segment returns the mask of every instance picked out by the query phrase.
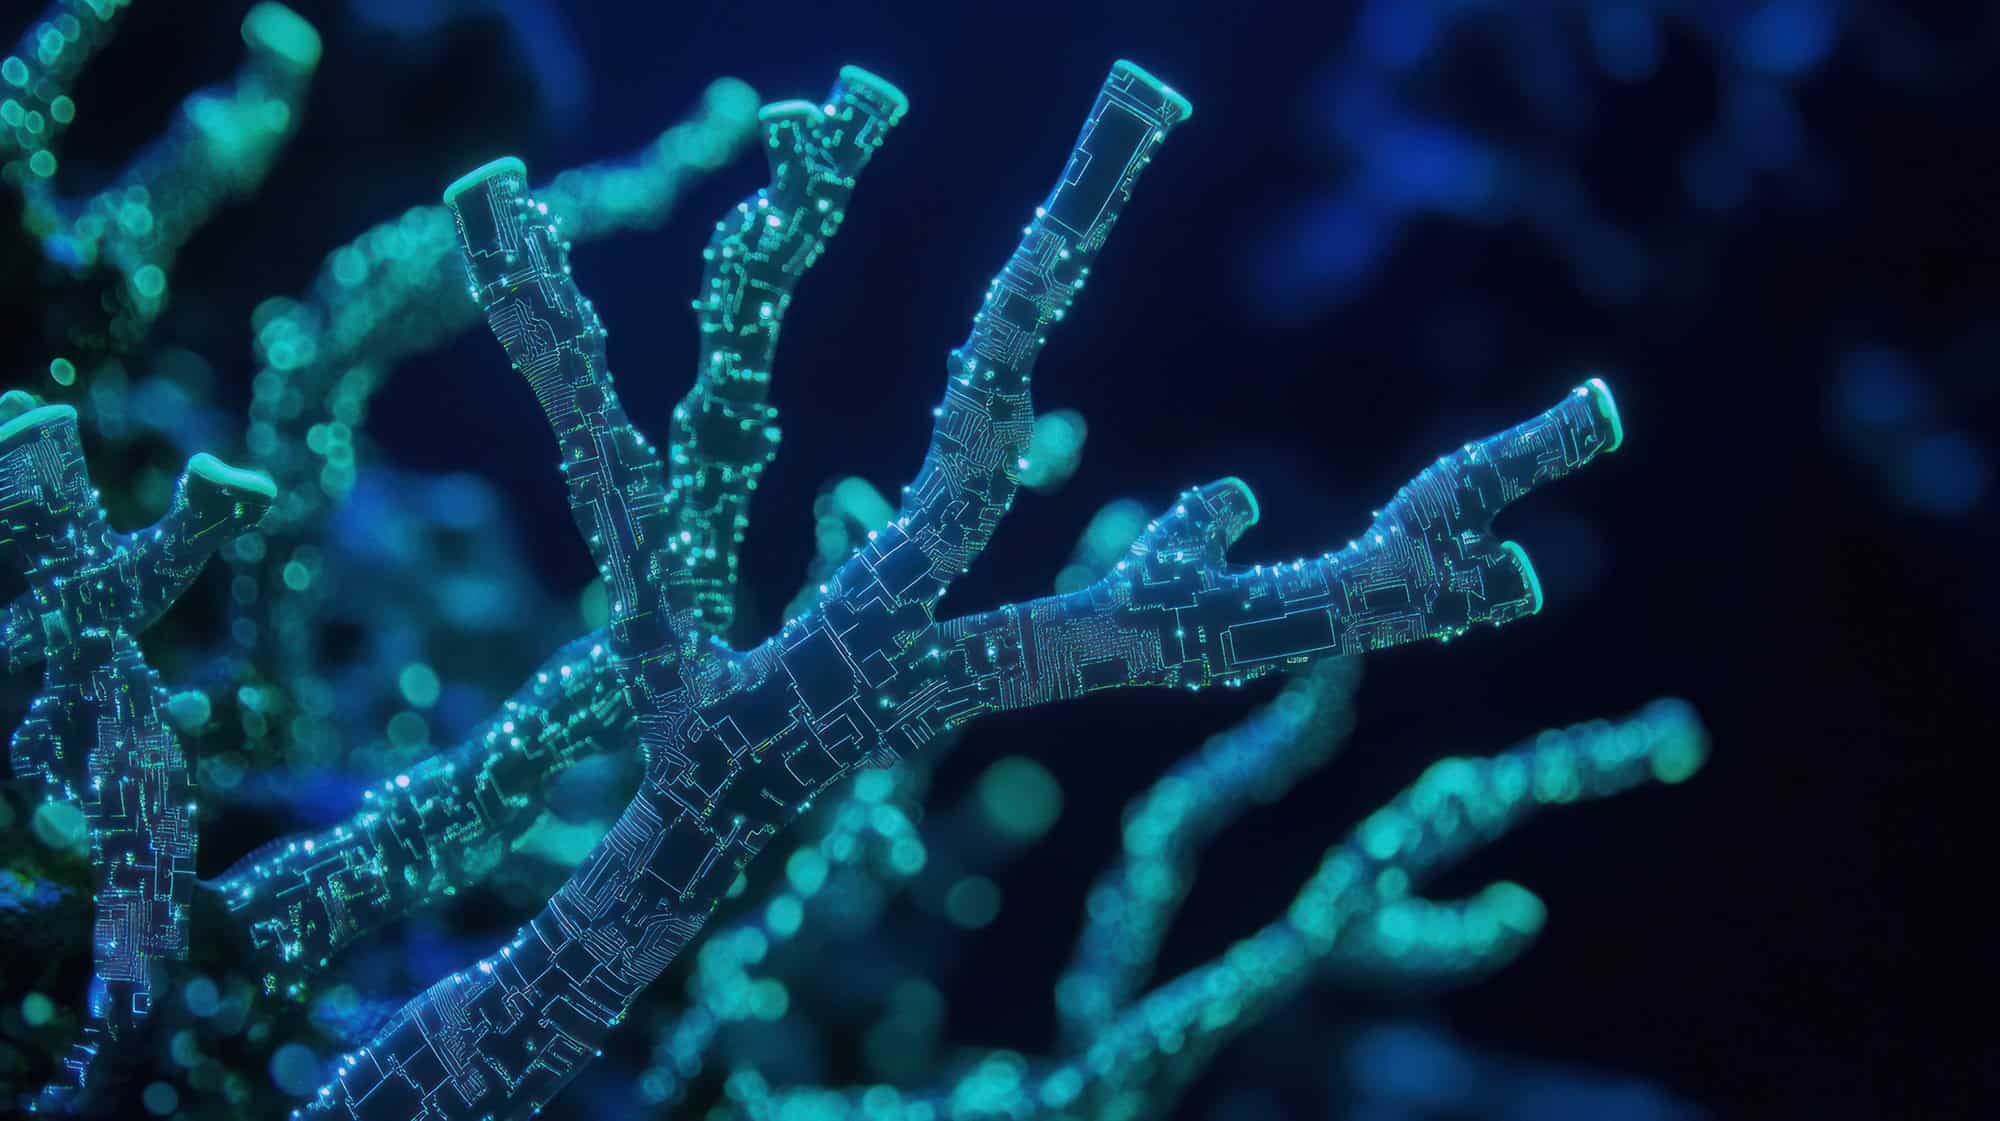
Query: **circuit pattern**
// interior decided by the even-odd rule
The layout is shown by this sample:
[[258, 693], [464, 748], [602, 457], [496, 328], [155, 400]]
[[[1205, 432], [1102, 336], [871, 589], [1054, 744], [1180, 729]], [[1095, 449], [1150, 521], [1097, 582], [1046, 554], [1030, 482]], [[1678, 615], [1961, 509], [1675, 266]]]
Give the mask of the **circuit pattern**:
[[[401, 361], [447, 341], [477, 323], [479, 310], [461, 297], [462, 274], [451, 216], [441, 204], [411, 208], [330, 252], [309, 290], [297, 297], [275, 297], [260, 304], [252, 323], [257, 364], [245, 442], [255, 463], [279, 483], [281, 498], [254, 538], [224, 555], [246, 590], [232, 602], [231, 637], [245, 658], [266, 670], [255, 703], [239, 719], [257, 752], [277, 754], [270, 741], [286, 740], [285, 755], [295, 765], [321, 764], [361, 731], [360, 719], [341, 720], [339, 710], [367, 712], [353, 694], [380, 666], [345, 667], [325, 654], [328, 617], [348, 598], [366, 598], [342, 584], [340, 566], [329, 559], [345, 542], [328, 531], [331, 515], [349, 499], [361, 475], [368, 450], [362, 436], [370, 401]], [[627, 158], [563, 170], [541, 191], [566, 212], [590, 216], [569, 230], [582, 240], [661, 224], [685, 184], [723, 164], [754, 129], [755, 94], [739, 80], [721, 79], [708, 86], [696, 112]], [[384, 589], [374, 583], [366, 595], [379, 598]], [[344, 704], [331, 703], [338, 682]]]
[[[863, 763], [894, 759], [983, 713], [1043, 703], [1115, 686], [1236, 684], [1287, 664], [1464, 632], [1476, 622], [1504, 623], [1538, 609], [1541, 589], [1521, 549], [1490, 537], [1488, 522], [1504, 505], [1619, 445], [1618, 415], [1602, 383], [1589, 382], [1539, 417], [1445, 457], [1406, 486], [1360, 540], [1317, 558], [1242, 568], [1222, 555], [1259, 517], [1250, 489], [1233, 479], [1188, 491], [1103, 578], [1076, 592], [939, 624], [935, 604], [983, 548], [1014, 498], [1033, 427], [1028, 376], [1050, 325], [1063, 317], [1140, 173], [1189, 105], [1139, 67], [1121, 62], [1104, 84], [1062, 177], [988, 293], [967, 343], [952, 353], [929, 452], [895, 517], [832, 575], [815, 606], [742, 655], [706, 657], [693, 613], [670, 595], [689, 565], [668, 525], [663, 475], [652, 448], [625, 417], [605, 364], [602, 327], [571, 277], [557, 216], [528, 194], [520, 161], [499, 160], [456, 182], [445, 196], [459, 222], [474, 297], [554, 428], [573, 513], [610, 592], [609, 663], [636, 712], [647, 771], [638, 794], [547, 906], [494, 954], [430, 987], [342, 1063], [308, 1108], [360, 1117], [527, 1116], [562, 1088], [647, 986], [693, 937], [740, 868], [836, 780]], [[900, 113], [901, 96], [870, 74], [846, 71], [847, 87]]]
[[[346, 822], [310, 836], [277, 839], [238, 862], [212, 885], [249, 935], [248, 953], [266, 966], [267, 987], [289, 989], [365, 933], [472, 882], [498, 863], [503, 847], [539, 819], [548, 782], [584, 758], [625, 747], [635, 735], [635, 717], [606, 660], [610, 635], [597, 631], [558, 648], [464, 743], [421, 762], [364, 793], [364, 806]], [[775, 409], [763, 402], [779, 326], [792, 289], [837, 230], [855, 181], [904, 108], [856, 70], [844, 75], [826, 99], [831, 112], [805, 101], [775, 102], [760, 113], [773, 180], [718, 221], [694, 306], [703, 336], [695, 386], [675, 411], [675, 434], [666, 458], [681, 469], [668, 487], [647, 450], [625, 445], [621, 453], [640, 459], [641, 485], [657, 504], [655, 535], [670, 535], [669, 553], [687, 558], [686, 576], [667, 589], [676, 610], [701, 610], [704, 628], [726, 627], [735, 554], [758, 473], [776, 450]], [[579, 188], [557, 177], [573, 197]]]
[[[1407, 894], [1452, 853], [1490, 838], [1539, 805], [1680, 779], [1700, 761], [1692, 715], [1674, 706], [1538, 739], [1534, 755], [1455, 763], [1450, 782], [1425, 780], [1330, 855], [1292, 914], [1224, 959], [1142, 992], [1145, 973], [1178, 906], [1193, 852], [1250, 802], [1276, 797], [1344, 737], [1359, 660], [1345, 655], [1507, 622], [1540, 606], [1541, 590], [1523, 552], [1489, 533], [1491, 517], [1530, 491], [1617, 447], [1621, 433], [1608, 390], [1591, 380], [1535, 420], [1466, 447], [1416, 476], [1347, 547], [1277, 565], [1240, 566], [1226, 554], [1260, 511], [1234, 478], [1185, 492], [1159, 519], [1128, 499], [1107, 507], [1057, 577], [1055, 595], [961, 618], [938, 618], [951, 581], [973, 565], [1021, 489], [1058, 488], [1074, 471], [1087, 426], [1071, 411], [1036, 415], [1028, 393], [1038, 351], [1085, 285], [1137, 177], [1190, 106], [1142, 68], [1113, 68], [1055, 185], [949, 359], [930, 449], [899, 506], [847, 479], [816, 510], [815, 557], [790, 621], [740, 652], [725, 641], [739, 619], [735, 574], [752, 498], [779, 440], [768, 392], [779, 330], [796, 286], [843, 223], [850, 193], [908, 106], [883, 79], [849, 66], [823, 103], [756, 97], [739, 81], [710, 87], [696, 115], [631, 157], [563, 172], [531, 192], [519, 161], [496, 161], [330, 254], [299, 298], [266, 300], [255, 312], [249, 459], [263, 473], [196, 455], [174, 488], [168, 516], [134, 535], [112, 529], [83, 468], [80, 424], [106, 462], [148, 440], [185, 453], [214, 443], [224, 412], [201, 403], [199, 356], [129, 386], [118, 360], [162, 311], [175, 250], [229, 196], [253, 189], [296, 126], [317, 34], [290, 11], [260, 3], [242, 23], [252, 60], [232, 89], [202, 92], [106, 193], [63, 202], [53, 181], [68, 92], [126, 5], [57, 0], [1, 70], [0, 174], [23, 197], [23, 229], [103, 315], [71, 330], [48, 374], [60, 390], [79, 382], [76, 410], [9, 393], [0, 405], [7, 529], [31, 588], [5, 609], [7, 665], [21, 676], [46, 666], [31, 718], [19, 729], [12, 763], [34, 791], [32, 842], [74, 863], [26, 896], [0, 880], [0, 907], [58, 927], [64, 887], [94, 895], [93, 980], [61, 1080], [23, 1105], [195, 1116], [261, 1111], [273, 1094], [357, 1117], [471, 1117], [539, 1112], [696, 936], [704, 936], [686, 1010], [662, 1024], [641, 1094], [675, 1102], [710, 1058], [728, 1065], [727, 1104], [748, 1116], [1128, 1114], [1164, 1108], [1218, 1045], [1317, 975], [1349, 972], [1421, 985], [1502, 966], [1534, 937], [1540, 906], [1524, 888], [1433, 902]], [[920, 1007], [899, 987], [889, 1028], [898, 1054], [886, 1082], [822, 1090], [796, 1070], [773, 1081], [729, 1027], [776, 1028], [814, 957], [843, 923], [848, 938], [873, 939], [851, 925], [899, 892], [974, 928], [999, 907], [984, 871], [1047, 831], [1062, 801], [1050, 772], [1020, 754], [995, 763], [974, 797], [925, 817], [928, 772], [976, 717], [1133, 685], [1201, 690], [1295, 669], [1265, 710], [1169, 773], [1131, 810], [1124, 859], [1099, 884], [1077, 958], [1057, 990], [1066, 1050], [1044, 1060], [993, 1051], [953, 1083], [933, 1084]], [[403, 360], [484, 317], [551, 422], [577, 526], [597, 563], [602, 605], [581, 629], [543, 601], [499, 600], [533, 648], [489, 663], [518, 673], [552, 629], [588, 631], [545, 656], [510, 695], [504, 679], [455, 695], [457, 743], [422, 759], [425, 723], [411, 712], [462, 688], [423, 663], [445, 572], [435, 539], [456, 532], [479, 542], [482, 575], [506, 568], [496, 520], [459, 508], [433, 518], [436, 493], [455, 508], [474, 492], [399, 487], [358, 471], [370, 396]], [[753, 133], [770, 161], [770, 183], [723, 214], [692, 303], [701, 349], [662, 452], [624, 415], [605, 357], [605, 330], [569, 275], [570, 243], [659, 223], [687, 179], [718, 166]], [[368, 935], [492, 878], [524, 906], [550, 899], [504, 947], [396, 1010], [324, 976]], [[235, 863], [220, 879], [192, 882], [195, 762], [211, 799], [299, 801], [332, 762], [372, 775], [358, 810], [331, 827], [278, 838]], [[233, 568], [226, 592], [229, 643], [202, 649], [191, 681], [184, 649], [161, 641], [179, 691], [160, 684], [135, 643], [219, 550]], [[639, 793], [613, 821], [555, 824], [556, 788], [585, 762], [601, 778], [644, 766]], [[722, 898], [742, 893], [745, 865], [816, 803], [833, 802], [792, 833], [783, 881], [726, 929], [702, 935]], [[29, 989], [19, 1014], [42, 1042], [69, 1030], [58, 1009]], [[432, 535], [382, 572], [358, 539]], [[231, 799], [245, 760], [290, 763], [298, 781], [260, 775]], [[326, 637], [341, 626], [372, 628], [358, 657]], [[368, 1044], [346, 1055], [315, 1094], [326, 1046]], [[379, 976], [380, 941], [353, 956], [356, 977]], [[134, 483], [156, 508], [171, 471]], [[139, 1095], [144, 1059], [172, 1055]]]
[[140, 651], [134, 636], [177, 599], [219, 545], [257, 522], [274, 495], [269, 479], [201, 454], [188, 464], [169, 512], [154, 526], [129, 536], [111, 530], [88, 473], [73, 408], [43, 405], [18, 389], [0, 400], [0, 543], [26, 577], [30, 587], [8, 610], [9, 663], [43, 662], [43, 683], [8, 747], [13, 774], [40, 787], [43, 824], [84, 834], [96, 878], [91, 972], [83, 1032], [63, 1062], [63, 1080], [46, 1087], [37, 1104], [63, 1106], [87, 1085], [100, 1049], [118, 1040], [150, 1012], [161, 963], [186, 956], [197, 831], [190, 769], [173, 724], [175, 705]]

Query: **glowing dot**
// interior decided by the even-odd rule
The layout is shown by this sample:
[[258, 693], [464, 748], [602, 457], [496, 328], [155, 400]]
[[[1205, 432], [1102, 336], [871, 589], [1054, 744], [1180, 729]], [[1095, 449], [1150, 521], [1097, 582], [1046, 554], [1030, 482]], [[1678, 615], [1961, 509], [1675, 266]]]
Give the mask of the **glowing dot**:
[[438, 701], [441, 691], [441, 684], [435, 671], [425, 663], [410, 663], [401, 670], [398, 676], [399, 690], [408, 703], [419, 708], [428, 708]]
[[146, 1087], [142, 1095], [143, 1103], [148, 1112], [158, 1116], [169, 1116], [179, 1107], [179, 1094], [172, 1085], [163, 1081], [155, 1081]]
[[220, 996], [217, 985], [210, 979], [204, 976], [193, 978], [182, 990], [182, 999], [191, 1013], [200, 1018], [206, 1018], [215, 1014], [220, 1009]]
[[1001, 895], [996, 885], [989, 878], [974, 875], [959, 879], [947, 892], [945, 903], [947, 915], [956, 924], [967, 929], [978, 929], [991, 923], [998, 915], [1001, 904]]
[[48, 1024], [54, 1016], [55, 1007], [50, 998], [39, 992], [30, 992], [21, 1002], [21, 1013], [28, 1026], [39, 1027]]
[[788, 892], [776, 897], [766, 908], [766, 921], [773, 934], [781, 938], [788, 938], [800, 928], [803, 920], [803, 909], [797, 897]]
[[1016, 755], [997, 760], [978, 780], [977, 795], [982, 815], [990, 828], [1003, 835], [1020, 840], [1029, 840], [1042, 836], [1059, 818], [1063, 802], [1061, 786], [1049, 771], [1033, 759]]
[[318, 1056], [308, 1047], [295, 1042], [282, 1045], [273, 1055], [269, 1064], [269, 1074], [278, 1088], [288, 1094], [299, 1097], [312, 1093], [320, 1080], [322, 1063]]
[[31, 830], [41, 843], [53, 849], [71, 849], [83, 846], [85, 839], [85, 820], [81, 809], [72, 803], [52, 801], [38, 807], [31, 821]]
[[164, 271], [156, 265], [148, 264], [135, 271], [132, 277], [132, 285], [141, 296], [148, 299], [156, 299], [164, 293], [166, 286], [166, 277]]
[[[429, 742], [429, 726], [421, 715], [412, 711], [402, 711], [391, 717], [386, 728], [387, 735], [392, 744], [401, 748], [410, 748], [423, 746]], [[398, 782], [399, 786], [407, 785], [405, 776], [399, 776]]]

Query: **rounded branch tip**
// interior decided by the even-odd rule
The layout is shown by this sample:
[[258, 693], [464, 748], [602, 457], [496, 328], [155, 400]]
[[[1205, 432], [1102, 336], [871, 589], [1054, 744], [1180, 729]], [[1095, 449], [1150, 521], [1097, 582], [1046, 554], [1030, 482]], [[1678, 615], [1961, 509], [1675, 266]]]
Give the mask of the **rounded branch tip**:
[[839, 79], [846, 84], [869, 89], [889, 105], [891, 119], [900, 118], [909, 108], [908, 98], [896, 85], [866, 69], [855, 65], [845, 65], [839, 72]]
[[5, 444], [24, 432], [47, 425], [67, 423], [74, 424], [77, 416], [76, 410], [68, 404], [40, 405], [28, 410], [0, 425], [0, 444]]
[[758, 109], [756, 115], [759, 123], [768, 124], [791, 120], [803, 126], [818, 123], [824, 118], [824, 111], [818, 104], [801, 99], [788, 99], [768, 103]]
[[276, 494], [275, 484], [268, 474], [260, 470], [237, 468], [206, 452], [192, 456], [187, 465], [188, 473], [227, 489], [246, 491], [267, 498], [274, 498]]
[[1604, 421], [1610, 433], [1608, 441], [1603, 451], [1608, 453], [1616, 450], [1622, 445], [1623, 437], [1622, 418], [1612, 393], [1601, 377], [1591, 377], [1581, 388], [1590, 395], [1600, 416]]
[[187, 690], [170, 695], [167, 702], [167, 714], [183, 732], [194, 732], [199, 730], [208, 722], [213, 712], [212, 704], [205, 693], [197, 690]]
[[525, 165], [518, 157], [504, 156], [482, 165], [464, 174], [447, 186], [443, 194], [443, 200], [446, 205], [453, 205], [457, 197], [482, 185], [488, 180], [510, 174], [525, 179], [527, 174]]
[[306, 19], [284, 5], [270, 0], [266, 0], [251, 8], [244, 18], [241, 28], [243, 39], [251, 47], [266, 51], [302, 70], [314, 69], [321, 56], [322, 46], [319, 34]]
[[12, 419], [41, 405], [41, 399], [30, 392], [18, 389], [11, 389], [0, 395], [0, 422]]
[[1239, 477], [1229, 476], [1217, 481], [1219, 486], [1235, 488], [1241, 495], [1248, 512], [1248, 518], [1244, 529], [1256, 526], [1261, 520], [1261, 507], [1253, 491], [1248, 484]]
[[1651, 761], [1652, 774], [1657, 780], [1670, 785], [1685, 781], [1699, 771], [1705, 763], [1710, 749], [1708, 734], [1693, 706], [1678, 698], [1669, 697], [1656, 700], [1640, 712], [1639, 717], [1651, 726], [1649, 736], [1655, 744]]
[[1531, 936], [1540, 932], [1546, 922], [1547, 910], [1542, 900], [1529, 889], [1512, 881], [1500, 880], [1487, 885], [1480, 893], [1481, 902], [1490, 907], [1494, 916], [1501, 924], [1518, 933]]
[[726, 76], [714, 80], [703, 92], [703, 105], [709, 113], [746, 128], [757, 115], [759, 100], [756, 90], [746, 82], [738, 78]]
[[1521, 573], [1530, 598], [1529, 614], [1539, 614], [1544, 604], [1544, 594], [1539, 575], [1523, 547], [1514, 541], [1502, 541], [1501, 548], [1512, 555]]
[[1114, 75], [1122, 73], [1153, 90], [1178, 109], [1178, 118], [1184, 120], [1192, 115], [1193, 107], [1189, 100], [1143, 67], [1129, 60], [1121, 59], [1114, 63], [1112, 70]]

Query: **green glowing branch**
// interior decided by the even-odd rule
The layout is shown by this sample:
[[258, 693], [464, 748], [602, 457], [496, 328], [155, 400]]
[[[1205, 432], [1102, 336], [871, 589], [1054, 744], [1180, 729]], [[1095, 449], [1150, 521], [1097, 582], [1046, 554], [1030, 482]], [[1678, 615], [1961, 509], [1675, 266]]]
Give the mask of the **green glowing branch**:
[[1228, 562], [1224, 554], [1261, 516], [1255, 497], [1241, 480], [1227, 479], [1191, 491], [1146, 529], [1124, 560], [1082, 590], [946, 622], [930, 655], [943, 663], [953, 691], [938, 707], [948, 727], [985, 713], [1036, 705], [1135, 684], [1199, 689], [1217, 684], [1234, 686], [1286, 666], [1426, 640], [1449, 640], [1478, 623], [1504, 624], [1540, 610], [1543, 592], [1523, 548], [1491, 537], [1490, 522], [1507, 504], [1582, 467], [1618, 445], [1622, 431], [1608, 389], [1593, 379], [1538, 416], [1442, 458], [1401, 489], [1363, 536], [1338, 552], [1269, 565], [1244, 566]]
[[[83, 360], [127, 350], [138, 344], [167, 303], [171, 267], [181, 247], [227, 201], [257, 188], [296, 129], [320, 51], [319, 36], [303, 18], [275, 1], [259, 3], [246, 14], [241, 27], [248, 56], [230, 86], [199, 90], [185, 100], [169, 129], [140, 153], [112, 185], [81, 201], [66, 200], [57, 193], [57, 139], [79, 110], [68, 92], [77, 72], [110, 34], [125, 5], [117, 0], [60, 0], [0, 67], [0, 91], [15, 95], [1, 100], [0, 180], [21, 193], [23, 228], [51, 263], [80, 279], [100, 267], [116, 278], [102, 308], [109, 318], [71, 327], [69, 344]], [[58, 356], [49, 367], [59, 385], [74, 381], [78, 364]]]
[[1093, 883], [1075, 957], [1056, 984], [1056, 1002], [1065, 1038], [1076, 1044], [1104, 1029], [1114, 1014], [1128, 1004], [1148, 976], [1172, 921], [1192, 884], [1200, 853], [1215, 835], [1257, 804], [1277, 799], [1305, 774], [1326, 763], [1352, 728], [1354, 693], [1360, 678], [1360, 659], [1345, 658], [1319, 662], [1291, 677], [1277, 697], [1239, 724], [1215, 736], [1130, 803], [1125, 811], [1122, 857]]
[[218, 879], [201, 885], [222, 902], [242, 943], [241, 951], [269, 993], [301, 997], [308, 979], [359, 938], [481, 881], [546, 810], [548, 782], [587, 757], [630, 750], [635, 733], [630, 707], [606, 666], [606, 636], [600, 631], [562, 646], [490, 717], [458, 744], [364, 790], [360, 809], [339, 825], [275, 840], [239, 860]]
[[0, 181], [18, 189], [36, 178], [45, 179], [55, 174], [55, 144], [76, 118], [76, 106], [69, 94], [87, 62], [109, 41], [131, 0], [56, 0], [24, 34], [12, 53], [0, 62], [0, 82], [4, 82], [5, 101], [0, 103], [0, 122], [8, 126], [0, 131]]
[[776, 409], [766, 402], [778, 335], [795, 286], [840, 228], [856, 179], [908, 107], [896, 87], [862, 69], [846, 66], [823, 106], [804, 101], [773, 102], [758, 112], [772, 181], [724, 215], [703, 255], [706, 268], [693, 305], [702, 337], [695, 384], [675, 409], [669, 451], [671, 527], [683, 543], [690, 577], [669, 591], [675, 607], [695, 609], [702, 631], [722, 635], [735, 617], [736, 569], [753, 491], [777, 449]]
[[1120, 60], [1101, 88], [1060, 181], [1023, 229], [1023, 237], [989, 288], [966, 341], [948, 356], [945, 401], [936, 409], [930, 446], [894, 520], [871, 538], [870, 548], [839, 570], [833, 597], [872, 596], [871, 586], [887, 590], [895, 610], [916, 609], [928, 618], [952, 581], [968, 570], [989, 540], [1019, 491], [1035, 426], [1029, 378], [1050, 332], [1086, 285], [1090, 264], [1106, 242], [1136, 183], [1171, 130], [1192, 111], [1188, 101], [1135, 64]]
[[726, 1086], [733, 1104], [756, 1121], [923, 1121], [945, 1115], [959, 1119], [1112, 1118], [1158, 1115], [1219, 1048], [1325, 973], [1386, 966], [1405, 979], [1451, 979], [1494, 968], [1521, 952], [1541, 929], [1545, 911], [1531, 892], [1500, 882], [1459, 903], [1436, 903], [1410, 894], [1420, 884], [1548, 807], [1609, 797], [1649, 782], [1680, 783], [1699, 769], [1706, 752], [1705, 732], [1689, 707], [1665, 699], [1620, 722], [1599, 721], [1543, 734], [1498, 757], [1442, 760], [1331, 850], [1284, 915], [1236, 943], [1215, 959], [1128, 1001], [1092, 1036], [1063, 1057], [1044, 1062], [997, 1050], [977, 1059], [952, 1083], [927, 1089], [798, 1087], [775, 1091], [753, 1072], [738, 1073]]

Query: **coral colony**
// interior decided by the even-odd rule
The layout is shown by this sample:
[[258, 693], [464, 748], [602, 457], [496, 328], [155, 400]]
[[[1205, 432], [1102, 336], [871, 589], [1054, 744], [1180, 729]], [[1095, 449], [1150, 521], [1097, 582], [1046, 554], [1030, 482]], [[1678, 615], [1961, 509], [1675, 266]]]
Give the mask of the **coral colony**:
[[[1249, 565], [1230, 558], [1263, 511], [1237, 478], [1195, 486], [1152, 516], [1127, 499], [1094, 518], [1050, 596], [969, 614], [940, 615], [945, 591], [974, 564], [1023, 487], [1058, 488], [1078, 467], [1083, 418], [1033, 412], [1029, 377], [1051, 333], [1072, 311], [1127, 199], [1191, 104], [1135, 63], [1117, 62], [1097, 94], [1070, 156], [950, 356], [925, 460], [893, 503], [856, 478], [828, 488], [814, 512], [818, 558], [775, 631], [736, 648], [739, 554], [757, 486], [780, 441], [768, 385], [794, 289], [839, 233], [858, 179], [909, 107], [889, 81], [848, 66], [824, 100], [757, 103], [741, 82], [714, 84], [697, 115], [626, 161], [568, 171], [534, 189], [520, 160], [498, 159], [332, 253], [306, 297], [266, 301], [252, 323], [257, 362], [242, 468], [194, 453], [152, 527], [119, 533], [84, 462], [91, 441], [127, 460], [143, 434], [177, 447], [232, 438], [212, 406], [126, 372], [166, 303], [175, 251], [223, 199], [253, 192], [291, 134], [321, 47], [310, 25], [278, 4], [257, 4], [242, 24], [251, 57], [230, 89], [202, 92], [113, 185], [82, 201], [60, 194], [56, 142], [77, 111], [67, 91], [126, 4], [62, 0], [0, 65], [0, 169], [51, 297], [86, 309], [50, 316], [50, 388], [0, 397], [0, 536], [24, 580], [4, 619], [8, 674], [29, 700], [11, 742], [4, 891], [8, 942], [90, 962], [85, 992], [44, 992], [39, 968], [10, 981], [0, 1077], [18, 1106], [44, 1112], [217, 1116], [276, 1111], [391, 1121], [531, 1117], [598, 1059], [613, 1031], [651, 1033], [639, 1096], [671, 1113], [707, 1073], [722, 1079], [714, 1109], [769, 1119], [1158, 1116], [1223, 1045], [1310, 985], [1358, 975], [1416, 984], [1460, 982], [1500, 967], [1533, 941], [1544, 912], [1526, 888], [1499, 882], [1458, 900], [1420, 895], [1425, 880], [1542, 807], [1689, 777], [1706, 753], [1698, 719], [1679, 701], [1542, 735], [1498, 756], [1441, 760], [1332, 847], [1290, 907], [1206, 965], [1146, 987], [1207, 841], [1329, 759], [1350, 728], [1361, 654], [1534, 615], [1544, 594], [1524, 549], [1489, 532], [1503, 508], [1620, 446], [1623, 430], [1608, 388], [1592, 378], [1525, 423], [1464, 445], [1412, 477], [1354, 538], [1320, 555]], [[1074, 956], [1053, 987], [1061, 1037], [1055, 1054], [937, 1057], [935, 989], [871, 935], [893, 897], [917, 899], [962, 930], [988, 923], [1001, 903], [989, 874], [1043, 834], [1060, 811], [1060, 787], [1032, 758], [1001, 758], [964, 805], [921, 812], [931, 766], [977, 717], [1137, 686], [1204, 694], [1272, 675], [1285, 683], [1260, 709], [1167, 769], [1127, 810], [1122, 849], [1095, 883]], [[429, 632], [474, 626], [481, 609], [406, 594], [347, 540], [358, 503], [440, 549], [453, 532], [483, 532], [477, 493], [366, 500], [366, 401], [401, 361], [457, 335], [480, 315], [549, 421], [574, 523], [602, 578], [596, 628], [547, 606], [520, 608], [511, 624], [545, 656], [456, 743], [431, 746], [424, 716], [454, 684], [419, 657]], [[660, 224], [686, 180], [719, 167], [747, 140], [764, 148], [770, 182], [724, 213], [701, 257], [696, 378], [654, 445], [626, 415], [607, 365], [606, 332], [567, 263], [572, 241]], [[546, 902], [511, 937], [401, 1004], [361, 1001], [340, 971], [364, 938], [537, 861]], [[271, 841], [208, 881], [194, 873], [203, 810], [258, 787], [246, 774], [354, 773], [384, 760], [341, 821]], [[189, 681], [162, 681], [140, 645], [217, 553], [231, 569], [219, 636]], [[820, 1086], [746, 1041], [788, 1031], [861, 1034], [871, 1083]], [[848, 1023], [810, 959], [830, 939], [889, 976], [873, 1023]], [[599, 765], [630, 767], [637, 792], [603, 795], [592, 825], [564, 825], [552, 807], [570, 779]], [[335, 653], [324, 631], [362, 619], [375, 642]], [[777, 842], [783, 875], [754, 889], [743, 869]], [[683, 1000], [649, 991], [691, 945]], [[355, 614], [372, 580], [386, 609]]]

